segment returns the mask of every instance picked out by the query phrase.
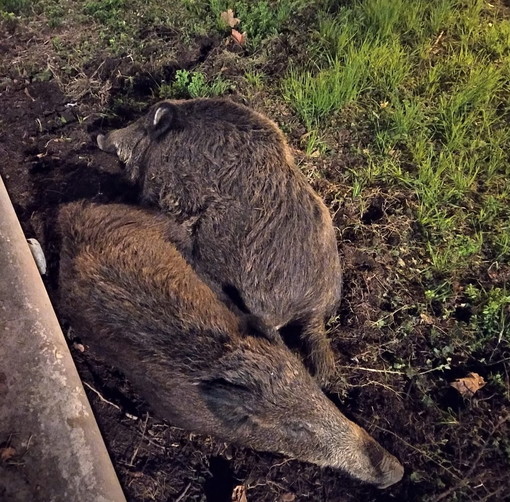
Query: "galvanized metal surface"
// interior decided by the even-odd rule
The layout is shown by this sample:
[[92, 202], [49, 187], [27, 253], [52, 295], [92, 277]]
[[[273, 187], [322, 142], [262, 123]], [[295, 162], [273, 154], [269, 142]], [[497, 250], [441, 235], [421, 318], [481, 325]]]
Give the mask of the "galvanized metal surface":
[[61, 330], [35, 263], [14, 211], [3, 182], [0, 177], [0, 500], [8, 502], [125, 502], [124, 497]]

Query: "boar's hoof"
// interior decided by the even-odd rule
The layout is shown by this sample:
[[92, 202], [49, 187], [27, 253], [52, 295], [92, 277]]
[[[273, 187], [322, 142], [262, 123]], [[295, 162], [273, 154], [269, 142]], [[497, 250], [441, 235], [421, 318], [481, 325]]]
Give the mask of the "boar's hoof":
[[308, 366], [315, 379], [320, 386], [326, 389], [330, 387], [336, 373], [335, 362], [335, 358], [328, 340], [324, 338], [320, 344], [316, 344], [313, 348], [306, 365]]

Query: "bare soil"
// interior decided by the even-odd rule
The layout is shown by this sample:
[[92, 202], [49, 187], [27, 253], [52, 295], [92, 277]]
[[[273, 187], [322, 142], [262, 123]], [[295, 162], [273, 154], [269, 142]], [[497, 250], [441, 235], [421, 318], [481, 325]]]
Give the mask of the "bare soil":
[[[63, 318], [62, 325], [69, 337], [71, 350], [127, 497], [131, 501], [230, 501], [234, 487], [244, 484], [248, 501], [339, 501], [507, 500], [509, 464], [494, 445], [495, 437], [508, 437], [508, 422], [501, 422], [508, 404], [495, 387], [490, 384], [480, 390], [475, 399], [465, 400], [448, 383], [472, 370], [489, 379], [491, 373], [504, 368], [500, 365], [486, 366], [467, 354], [454, 358], [450, 368], [419, 376], [384, 370], [399, 358], [423, 368], [435, 347], [444, 345], [442, 337], [453, 325], [438, 312], [432, 319], [420, 318], [418, 312], [394, 309], [394, 298], [398, 294], [402, 303], [415, 304], [417, 298], [423, 299], [423, 280], [413, 271], [412, 258], [421, 252], [413, 242], [416, 232], [408, 213], [413, 194], [392, 192], [381, 188], [361, 211], [337, 194], [347, 193], [343, 171], [360, 163], [347, 146], [353, 139], [347, 131], [339, 131], [337, 154], [327, 161], [307, 158], [297, 151], [298, 162], [309, 175], [318, 170], [324, 174], [313, 182], [334, 213], [346, 269], [344, 299], [330, 332], [338, 357], [339, 377], [330, 396], [345, 414], [364, 427], [406, 465], [406, 478], [396, 486], [382, 492], [356, 482], [337, 472], [290, 460], [277, 455], [254, 452], [186, 432], [158, 420], [113, 365], [94, 359], [87, 350], [81, 352]], [[132, 66], [124, 57], [106, 61], [94, 75], [97, 62], [91, 62], [90, 73], [109, 93], [66, 97], [57, 81], [39, 81], [3, 70], [0, 92], [0, 173], [5, 181], [26, 236], [38, 238], [49, 260], [49, 272], [44, 281], [57, 306], [56, 271], [58, 249], [54, 233], [54, 214], [59, 204], [78, 199], [137, 203], [137, 191], [123, 181], [117, 160], [96, 148], [93, 134], [134, 119], [141, 109], [131, 103], [153, 103], [154, 75]], [[182, 50], [176, 65], [160, 68], [160, 73], [170, 79], [176, 68], [192, 68], [197, 64], [220, 65], [226, 50], [219, 40], [199, 40], [191, 50]], [[290, 124], [287, 134], [296, 147], [301, 130], [287, 110], [272, 109], [261, 97], [254, 97], [250, 103], [276, 120]], [[18, 57], [24, 34], [7, 34], [1, 43], [5, 61]], [[116, 119], [105, 119], [101, 112], [112, 105], [112, 96], [124, 98], [126, 106], [116, 105]], [[503, 283], [504, 276], [478, 277], [481, 282]], [[408, 248], [408, 255], [394, 255], [395, 247]], [[385, 330], [373, 324], [379, 319], [386, 319]], [[453, 428], [444, 418], [449, 412], [456, 424]], [[398, 257], [405, 263], [404, 269], [397, 273]], [[471, 313], [458, 311], [461, 319]], [[232, 99], [243, 99], [234, 93]]]

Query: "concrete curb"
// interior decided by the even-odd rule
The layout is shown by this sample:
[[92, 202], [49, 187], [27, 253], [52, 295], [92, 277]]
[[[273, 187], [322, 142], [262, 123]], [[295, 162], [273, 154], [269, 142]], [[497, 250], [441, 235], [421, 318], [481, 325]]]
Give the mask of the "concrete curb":
[[12, 502], [126, 502], [53, 309], [3, 183], [0, 176], [0, 500]]

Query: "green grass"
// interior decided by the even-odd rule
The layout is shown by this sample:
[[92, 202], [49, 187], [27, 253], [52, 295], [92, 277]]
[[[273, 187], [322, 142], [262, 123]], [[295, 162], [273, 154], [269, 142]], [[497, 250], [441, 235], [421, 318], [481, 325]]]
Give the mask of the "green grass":
[[374, 140], [365, 153], [368, 166], [365, 172], [354, 173], [351, 180], [357, 194], [363, 195], [363, 189], [380, 183], [401, 185], [415, 192], [418, 202], [414, 211], [422, 230], [434, 271], [441, 274], [460, 274], [487, 259], [508, 259], [510, 236], [508, 202], [510, 198], [509, 163], [510, 129], [508, 125], [510, 58], [510, 33], [508, 20], [496, 15], [494, 7], [481, 0], [461, 1], [445, 0], [404, 2], [400, 0], [365, 0], [342, 7], [334, 14], [322, 13], [315, 34], [315, 59], [309, 67], [293, 66], [282, 83], [282, 95], [296, 111], [309, 131], [310, 137], [318, 138], [329, 122], [339, 120], [348, 107], [349, 120], [369, 127]]
[[29, 0], [0, 0], [0, 12], [7, 13], [5, 14], [11, 13], [16, 15], [21, 13], [29, 7], [31, 3]]
[[221, 19], [221, 14], [229, 9], [233, 10], [235, 17], [240, 20], [235, 29], [247, 35], [247, 47], [252, 50], [257, 49], [263, 41], [278, 35], [296, 13], [307, 3], [303, 0], [255, 1], [243, 0], [245, 1], [209, 0], [200, 1], [194, 0], [183, 0], [191, 15], [198, 19], [208, 19], [214, 21], [206, 28], [229, 32], [230, 28]]
[[[301, 0], [263, 1], [185, 0], [171, 4], [149, 0], [94, 0], [65, 4], [56, 0], [0, 0], [0, 11], [24, 15], [33, 12], [45, 16], [50, 27], [73, 23], [98, 35], [93, 38], [55, 38], [52, 46], [63, 62], [54, 68], [63, 82], [72, 80], [94, 58], [129, 54], [137, 64], [149, 64], [156, 69], [172, 61], [174, 44], [163, 43], [156, 38], [157, 29], [173, 28], [188, 45], [199, 35], [221, 36], [228, 40], [230, 28], [221, 21], [221, 13], [231, 8], [240, 22], [235, 28], [248, 34], [248, 42], [240, 62], [246, 85], [238, 87], [250, 95], [271, 91], [273, 101], [283, 99], [291, 106], [306, 128], [302, 141], [307, 153], [317, 155], [336, 151], [327, 139], [338, 124], [364, 136], [364, 146], [359, 149], [365, 160], [365, 168], [350, 170], [347, 182], [352, 185], [352, 194], [362, 199], [366, 191], [378, 186], [403, 188], [413, 193], [413, 209], [434, 274], [461, 275], [487, 261], [510, 259], [510, 231], [508, 201], [510, 197], [509, 166], [510, 129], [508, 125], [510, 66], [510, 20], [498, 14], [496, 8], [484, 0], [359, 0], [340, 5], [332, 0], [319, 0], [312, 5]], [[238, 84], [197, 68], [178, 72], [173, 82], [159, 82], [156, 92], [161, 99], [218, 96], [231, 91]], [[263, 66], [272, 60], [270, 40], [295, 36], [296, 25], [304, 48], [288, 59], [288, 71], [276, 75]], [[34, 67], [33, 75], [47, 74], [46, 62]]]

